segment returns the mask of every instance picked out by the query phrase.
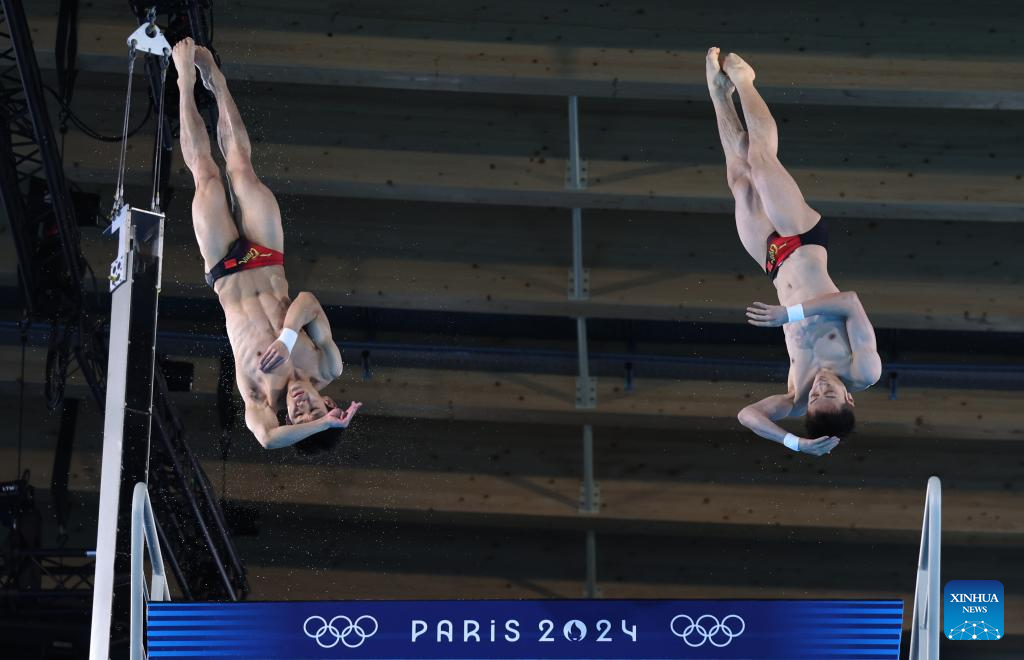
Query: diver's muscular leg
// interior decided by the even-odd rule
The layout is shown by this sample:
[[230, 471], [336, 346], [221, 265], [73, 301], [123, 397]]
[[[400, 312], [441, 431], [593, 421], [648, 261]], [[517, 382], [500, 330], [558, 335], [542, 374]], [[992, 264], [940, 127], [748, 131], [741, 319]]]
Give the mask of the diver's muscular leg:
[[248, 134], [237, 107], [228, 89], [225, 77], [216, 65], [212, 55], [206, 48], [197, 47], [195, 60], [204, 84], [216, 97], [219, 117], [217, 126], [218, 142], [225, 159], [228, 178], [239, 210], [239, 220], [242, 232], [248, 238], [267, 247], [283, 252], [283, 232], [279, 207], [275, 195], [256, 177], [251, 160], [251, 145]]
[[769, 219], [780, 234], [785, 236], [799, 234], [809, 230], [820, 219], [821, 215], [808, 206], [796, 182], [777, 159], [778, 141], [777, 125], [766, 104], [753, 84], [755, 75], [753, 69], [737, 55], [731, 53], [724, 59], [724, 70], [735, 85], [741, 101], [749, 135], [748, 161], [751, 172], [751, 179]]
[[730, 180], [734, 174], [742, 174], [748, 170], [747, 155], [749, 144], [748, 136], [736, 112], [731, 96], [735, 91], [735, 86], [721, 70], [720, 57], [720, 49], [714, 46], [708, 50], [706, 61], [706, 74], [709, 91], [715, 110], [720, 139], [724, 150]]
[[730, 80], [722, 73], [719, 60], [720, 52], [716, 46], [708, 50], [706, 65], [707, 80], [716, 115], [720, 139], [725, 153], [727, 172], [727, 181], [736, 201], [735, 219], [741, 243], [754, 260], [762, 267], [765, 263], [767, 238], [773, 232], [773, 227], [762, 206], [750, 178], [750, 168], [747, 156], [750, 141], [737, 114], [732, 98], [734, 87]]
[[190, 37], [180, 41], [174, 46], [172, 54], [178, 74], [178, 82], [180, 94], [180, 142], [184, 162], [193, 175], [196, 191], [192, 205], [193, 225], [207, 272], [227, 253], [231, 245], [239, 236], [228, 207], [219, 169], [210, 152], [210, 143], [205, 124], [196, 106], [194, 98], [195, 70], [193, 63], [195, 45]]

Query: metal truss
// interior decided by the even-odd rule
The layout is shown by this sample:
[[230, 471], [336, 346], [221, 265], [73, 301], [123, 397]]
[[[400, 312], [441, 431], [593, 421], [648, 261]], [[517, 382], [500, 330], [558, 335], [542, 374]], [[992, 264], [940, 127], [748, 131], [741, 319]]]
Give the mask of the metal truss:
[[[21, 0], [0, 0], [0, 195], [9, 219], [18, 258], [21, 290], [30, 319], [48, 321], [52, 360], [48, 367], [56, 384], [54, 405], [58, 405], [71, 354], [75, 359], [96, 403], [102, 407], [105, 398], [107, 338], [101, 327], [102, 316], [82, 285], [88, 265], [80, 253], [80, 238], [75, 212], [43, 96], [43, 88]], [[154, 439], [150, 472], [156, 513], [169, 561], [185, 597], [216, 599], [243, 599], [248, 591], [244, 569], [236, 554], [218, 502], [184, 436], [180, 419], [166, 398], [166, 385], [158, 370], [153, 409]], [[92, 589], [91, 576], [86, 583], [82, 571], [92, 571], [92, 559], [76, 568], [64, 554], [29, 556], [36, 564], [33, 570], [47, 577], [37, 588], [18, 592], [40, 599], [69, 593], [72, 584]], [[203, 3], [197, 0], [164, 4], [166, 10], [175, 12], [178, 35], [191, 34], [201, 43], [207, 43]], [[168, 174], [173, 132], [165, 127], [163, 144], [155, 145], [155, 158], [163, 160], [162, 172]], [[153, 97], [159, 96], [160, 68], [146, 58]], [[149, 8], [132, 1], [132, 11], [142, 23]], [[0, 584], [5, 594], [17, 584]], [[166, 176], [159, 183], [166, 199]]]
[[44, 606], [51, 606], [56, 600], [80, 601], [86, 604], [92, 593], [95, 553], [85, 549], [15, 549], [0, 559], [0, 590], [6, 598], [18, 598], [20, 607], [36, 602]]
[[237, 600], [244, 599], [248, 593], [245, 569], [237, 555], [225, 522], [223, 512], [205, 472], [186, 441], [180, 417], [173, 408], [162, 372], [158, 367], [155, 376], [151, 451], [150, 460], [150, 493], [158, 526], [161, 548], [185, 599], [211, 600], [224, 599]]

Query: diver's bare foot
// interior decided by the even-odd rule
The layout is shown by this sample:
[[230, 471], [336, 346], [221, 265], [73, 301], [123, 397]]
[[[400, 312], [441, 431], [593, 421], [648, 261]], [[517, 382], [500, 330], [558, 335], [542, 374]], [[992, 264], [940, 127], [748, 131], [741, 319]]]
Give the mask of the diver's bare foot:
[[714, 95], [722, 95], [726, 98], [730, 98], [734, 91], [735, 87], [730, 79], [726, 76], [721, 67], [721, 50], [717, 47], [713, 47], [708, 50], [706, 60], [706, 69], [707, 81], [710, 92]]
[[755, 77], [755, 73], [751, 66], [734, 53], [729, 53], [725, 58], [723, 62], [723, 69], [731, 81], [735, 84], [753, 83]]
[[222, 73], [217, 66], [212, 54], [208, 49], [202, 46], [195, 46], [195, 66], [199, 71], [204, 86], [212, 92], [216, 92], [215, 87], [219, 85], [223, 81], [224, 77]]
[[195, 71], [194, 67], [195, 59], [195, 44], [192, 38], [186, 37], [175, 44], [172, 50], [172, 56], [178, 75], [179, 81], [187, 81], [191, 80], [194, 84], [195, 76]]

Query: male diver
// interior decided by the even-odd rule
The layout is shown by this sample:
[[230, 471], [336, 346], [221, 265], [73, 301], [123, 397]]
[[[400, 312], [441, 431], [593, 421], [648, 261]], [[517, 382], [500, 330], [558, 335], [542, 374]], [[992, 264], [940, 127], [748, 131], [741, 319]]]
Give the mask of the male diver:
[[[291, 301], [284, 269], [282, 224], [279, 206], [272, 192], [257, 177], [252, 166], [250, 140], [237, 108], [210, 51], [185, 38], [174, 46], [172, 56], [177, 70], [180, 95], [180, 140], [183, 158], [193, 176], [196, 190], [192, 205], [193, 226], [206, 269], [206, 282], [215, 290], [225, 315], [227, 332], [236, 364], [237, 384], [245, 404], [245, 423], [263, 447], [271, 449], [293, 446], [302, 453], [316, 453], [333, 447], [362, 404], [355, 402], [344, 410], [319, 391], [342, 373], [343, 362], [322, 307], [312, 293], [301, 292]], [[195, 104], [194, 89], [197, 68], [205, 87], [215, 95], [219, 114], [217, 133], [227, 176], [237, 207], [233, 218], [217, 163], [213, 159], [207, 130]], [[279, 423], [278, 410], [287, 410], [283, 423]]]
[[[754, 87], [755, 71], [733, 52], [722, 58], [719, 47], [708, 50], [706, 61], [707, 82], [716, 113], [718, 129], [726, 160], [728, 184], [735, 198], [737, 231], [744, 247], [775, 285], [780, 305], [755, 302], [745, 311], [750, 324], [762, 327], [783, 326], [790, 363], [787, 393], [774, 395], [745, 407], [738, 415], [739, 422], [757, 434], [792, 449], [818, 456], [830, 453], [854, 427], [854, 392], [866, 389], [879, 380], [881, 367], [873, 328], [855, 291], [839, 292], [827, 271], [827, 222], [807, 204], [796, 183], [777, 158], [778, 128], [763, 98]], [[807, 437], [797, 437], [774, 423], [784, 417], [805, 415]], [[746, 123], [745, 130], [732, 101], [733, 91], [738, 93]]]

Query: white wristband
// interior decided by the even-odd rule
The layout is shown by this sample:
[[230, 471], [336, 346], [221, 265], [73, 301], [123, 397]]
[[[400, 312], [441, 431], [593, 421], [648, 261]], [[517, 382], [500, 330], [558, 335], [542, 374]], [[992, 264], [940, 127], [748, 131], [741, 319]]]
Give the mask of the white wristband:
[[791, 305], [786, 307], [788, 319], [787, 323], [797, 322], [802, 320], [805, 318], [803, 306], [802, 304]]
[[278, 338], [287, 348], [290, 356], [298, 337], [298, 333], [291, 329], [285, 327], [282, 330]]
[[784, 445], [791, 450], [799, 452], [799, 444], [800, 438], [792, 433], [787, 433], [783, 441]]

